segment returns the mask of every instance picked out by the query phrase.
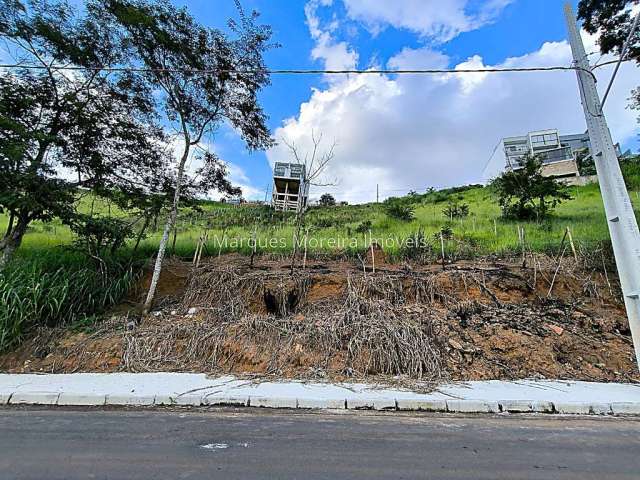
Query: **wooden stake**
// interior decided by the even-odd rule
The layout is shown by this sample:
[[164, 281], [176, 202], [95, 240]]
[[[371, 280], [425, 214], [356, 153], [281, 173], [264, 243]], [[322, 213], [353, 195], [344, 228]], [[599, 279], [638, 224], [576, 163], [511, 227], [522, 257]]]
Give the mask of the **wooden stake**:
[[562, 251], [555, 271], [552, 280], [550, 287], [547, 294], [547, 298], [549, 298], [552, 292], [555, 282], [558, 273], [561, 266], [562, 261], [564, 254], [566, 250], [566, 246]]
[[493, 220], [494, 226], [494, 234], [497, 238], [497, 223], [496, 219]]
[[208, 239], [208, 232], [205, 232], [200, 238], [199, 246], [199, 250], [197, 254], [197, 258], [195, 266], [197, 268], [199, 267], [203, 251], [206, 243]]
[[522, 256], [523, 260], [522, 263], [522, 268], [526, 268], [526, 235], [524, 227], [521, 227], [521, 236]]
[[445, 257], [444, 240], [442, 232], [440, 232], [441, 251], [442, 253], [442, 265], [444, 271], [445, 269]]
[[305, 232], [304, 254], [303, 261], [303, 270], [307, 269], [306, 268], [307, 256], [308, 238], [309, 228], [307, 228]]
[[372, 273], [375, 273], [375, 254], [373, 244], [372, 234], [371, 230], [369, 230], [370, 238], [370, 248], [372, 259]]
[[566, 232], [569, 240], [573, 255], [576, 262], [577, 263], [578, 262], [578, 258], [576, 250], [572, 236], [570, 228], [567, 226], [566, 228]]
[[200, 236], [195, 250], [194, 255], [192, 262], [192, 265], [196, 266], [197, 257], [198, 259], [198, 254], [200, 247], [202, 239]]
[[254, 258], [256, 254], [257, 248], [257, 226], [255, 226], [254, 229], [252, 236], [253, 245], [252, 249], [252, 253], [250, 261], [250, 266], [253, 266], [254, 262]]

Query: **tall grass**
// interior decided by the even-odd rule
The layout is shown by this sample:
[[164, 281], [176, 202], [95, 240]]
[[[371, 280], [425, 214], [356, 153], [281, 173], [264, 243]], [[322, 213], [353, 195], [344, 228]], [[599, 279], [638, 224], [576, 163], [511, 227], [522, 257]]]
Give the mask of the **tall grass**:
[[83, 255], [59, 249], [46, 251], [32, 251], [19, 255], [4, 269], [0, 272], [0, 351], [4, 351], [17, 345], [27, 332], [34, 327], [43, 325], [54, 326], [77, 321], [104, 311], [109, 306], [121, 300], [129, 290], [138, 272], [137, 264], [127, 257], [109, 259], [101, 269], [87, 260]]

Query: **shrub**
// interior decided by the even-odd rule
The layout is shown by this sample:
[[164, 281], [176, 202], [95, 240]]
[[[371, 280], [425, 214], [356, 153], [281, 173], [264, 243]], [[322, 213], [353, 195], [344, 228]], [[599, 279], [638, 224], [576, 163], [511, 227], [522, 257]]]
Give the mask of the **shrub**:
[[319, 204], [322, 206], [334, 206], [336, 205], [336, 201], [334, 197], [330, 194], [329, 193], [325, 193], [320, 197]]
[[89, 215], [78, 215], [76, 219], [71, 223], [70, 227], [73, 233], [77, 235], [74, 245], [82, 251], [93, 257], [101, 258], [113, 253], [124, 245], [126, 240], [135, 236], [130, 224], [121, 219], [110, 217], [97, 217]]
[[434, 238], [438, 240], [439, 240], [441, 236], [444, 240], [449, 240], [453, 238], [454, 234], [452, 227], [448, 224], [446, 224], [441, 227], [439, 231], [434, 234]]
[[468, 216], [470, 212], [469, 205], [465, 203], [459, 204], [458, 202], [454, 202], [450, 201], [447, 207], [443, 211], [443, 215], [447, 218], [451, 220], [455, 218], [463, 218]]
[[535, 156], [529, 155], [523, 158], [521, 169], [507, 171], [492, 181], [491, 186], [497, 194], [503, 217], [521, 220], [542, 220], [552, 213], [553, 209], [563, 201], [572, 199], [566, 186], [553, 178], [542, 176], [542, 162]]
[[369, 220], [367, 220], [362, 222], [355, 228], [355, 232], [363, 234], [368, 232], [372, 227], [372, 222]]
[[403, 203], [397, 201], [394, 201], [386, 203], [385, 208], [385, 212], [389, 217], [404, 221], [409, 221], [413, 220], [414, 216], [414, 209], [412, 205]]
[[425, 234], [423, 229], [420, 228], [403, 240], [400, 250], [400, 254], [403, 259], [412, 260], [427, 261], [432, 253], [432, 246]]

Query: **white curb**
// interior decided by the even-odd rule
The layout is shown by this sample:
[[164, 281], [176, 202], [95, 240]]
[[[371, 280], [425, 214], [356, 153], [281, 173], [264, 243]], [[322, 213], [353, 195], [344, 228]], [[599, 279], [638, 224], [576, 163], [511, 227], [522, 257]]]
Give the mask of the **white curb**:
[[302, 409], [320, 409], [343, 410], [346, 408], [346, 399], [327, 399], [305, 398], [297, 398], [297, 408]]
[[497, 402], [478, 400], [447, 400], [446, 403], [447, 407], [447, 411], [455, 413], [500, 413], [499, 403]]
[[414, 411], [437, 412], [447, 412], [447, 405], [445, 400], [420, 400], [404, 399], [400, 398], [396, 400], [398, 410]]
[[58, 401], [60, 394], [58, 393], [36, 392], [15, 392], [10, 398], [8, 403], [12, 405], [30, 404], [45, 405], [56, 405]]
[[106, 405], [123, 406], [151, 406], [155, 404], [155, 396], [145, 396], [123, 395], [119, 394], [113, 395], [106, 394]]
[[247, 404], [251, 407], [285, 409], [293, 409], [297, 408], [297, 402], [296, 398], [289, 398], [267, 397], [249, 397]]
[[83, 394], [69, 393], [61, 392], [58, 398], [57, 405], [62, 406], [102, 406], [106, 404], [106, 394], [101, 395], [99, 394]]
[[0, 405], [119, 406], [143, 407], [169, 405], [198, 407], [203, 406], [230, 406], [290, 409], [361, 409], [469, 413], [549, 413], [595, 415], [640, 415], [640, 384], [601, 383], [564, 381], [489, 381], [446, 384], [427, 394], [398, 389], [387, 389], [365, 384], [340, 384], [289, 382], [266, 382], [246, 381], [229, 376], [212, 378], [202, 374], [159, 373], [155, 374], [120, 374], [20, 375], [0, 374]]

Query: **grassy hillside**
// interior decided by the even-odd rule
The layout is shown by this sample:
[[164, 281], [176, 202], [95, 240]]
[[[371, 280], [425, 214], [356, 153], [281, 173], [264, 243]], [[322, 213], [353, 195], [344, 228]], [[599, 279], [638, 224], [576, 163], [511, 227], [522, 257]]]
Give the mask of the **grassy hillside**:
[[[352, 254], [365, 248], [369, 241], [369, 231], [391, 256], [401, 253], [403, 241], [419, 233], [440, 249], [438, 232], [448, 226], [453, 232], [453, 237], [445, 242], [447, 251], [462, 256], [505, 253], [521, 248], [517, 227], [524, 228], [527, 247], [537, 251], [546, 251], [558, 246], [566, 227], [570, 227], [575, 241], [587, 249], [609, 238], [598, 184], [571, 188], [573, 199], [559, 206], [552, 218], [541, 223], [505, 221], [500, 216], [500, 211], [493, 193], [487, 187], [474, 187], [448, 190], [402, 198], [403, 203], [413, 206], [415, 218], [408, 222], [392, 218], [386, 214], [383, 204], [375, 204], [313, 208], [307, 214], [305, 227], [308, 231], [308, 247], [311, 252], [333, 254]], [[192, 255], [201, 233], [208, 231], [207, 253], [214, 254], [235, 251], [247, 253], [251, 251], [250, 240], [255, 229], [259, 252], [284, 253], [291, 251], [293, 243], [294, 219], [292, 215], [273, 212], [266, 206], [233, 206], [212, 202], [201, 205], [202, 212], [182, 211], [178, 223], [176, 253], [185, 256]], [[22, 250], [44, 250], [72, 242], [70, 230], [59, 222], [54, 221], [47, 224], [34, 223], [25, 237]], [[103, 215], [125, 216], [122, 212], [84, 197], [80, 206], [82, 211]], [[450, 220], [443, 212], [450, 200], [468, 204], [470, 213], [466, 218]], [[150, 253], [159, 241], [164, 219], [159, 219], [156, 228], [151, 227], [151, 234], [143, 243], [142, 249]], [[639, 182], [629, 182], [637, 188], [630, 193], [637, 213], [640, 209]], [[0, 217], [0, 229], [6, 226], [7, 217]]]
[[[609, 240], [599, 188], [596, 184], [572, 189], [573, 199], [560, 205], [553, 216], [543, 223], [506, 221], [501, 218], [496, 199], [489, 188], [479, 186], [458, 188], [403, 198], [397, 201], [412, 207], [415, 216], [410, 222], [392, 218], [386, 213], [384, 204], [341, 206], [310, 209], [306, 217], [304, 230], [308, 233], [307, 244], [311, 254], [355, 257], [364, 253], [372, 238], [382, 245], [389, 260], [419, 259], [436, 262], [441, 256], [440, 232], [443, 228], [450, 234], [444, 243], [447, 258], [453, 260], [491, 254], [507, 254], [527, 250], [557, 252], [566, 227], [570, 227], [577, 247], [585, 252], [594, 251]], [[73, 240], [72, 232], [58, 221], [43, 223], [36, 222], [31, 226], [13, 263], [0, 274], [0, 351], [14, 347], [36, 326], [87, 322], [122, 298], [136, 279], [144, 262], [155, 253], [165, 219], [160, 217], [137, 253], [125, 249], [102, 263], [66, 248]], [[175, 254], [188, 258], [193, 255], [200, 235], [207, 231], [209, 236], [205, 256], [231, 252], [251, 253], [252, 248], [250, 241], [255, 230], [259, 253], [290, 253], [293, 245], [294, 215], [274, 212], [267, 206], [234, 206], [213, 202], [202, 202], [199, 211], [182, 210], [179, 217]], [[79, 209], [85, 213], [126, 218], [126, 213], [88, 196], [79, 199]], [[640, 165], [634, 162], [624, 166], [636, 213], [640, 211]], [[443, 212], [449, 201], [469, 204], [469, 216], [451, 221]], [[424, 246], [417, 248], [408, 246], [411, 239], [421, 239]], [[0, 232], [7, 228], [7, 216], [0, 216]], [[525, 231], [525, 245], [520, 242], [519, 228]]]

